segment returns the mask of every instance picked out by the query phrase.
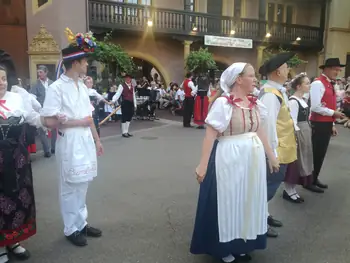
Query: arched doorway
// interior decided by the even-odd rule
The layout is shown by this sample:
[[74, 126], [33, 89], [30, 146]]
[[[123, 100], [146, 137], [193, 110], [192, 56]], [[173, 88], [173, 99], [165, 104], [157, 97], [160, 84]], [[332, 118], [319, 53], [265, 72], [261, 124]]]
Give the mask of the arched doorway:
[[146, 60], [140, 58], [134, 57], [133, 56], [133, 61], [136, 66], [135, 78], [138, 80], [143, 79], [141, 78], [145, 77], [150, 81], [157, 79], [158, 79], [158, 81], [164, 82], [165, 80], [160, 71], [151, 63]]
[[219, 78], [220, 78], [220, 77], [222, 73], [228, 66], [226, 64], [219, 61], [215, 61], [217, 66], [217, 69], [215, 70], [211, 70], [209, 74], [210, 74], [210, 78], [213, 83], [215, 83], [215, 80]]
[[130, 57], [139, 59], [143, 60], [153, 65], [153, 66], [159, 73], [159, 74], [162, 78], [164, 83], [167, 85], [169, 84], [171, 80], [170, 79], [169, 73], [165, 68], [158, 60], [158, 59], [153, 56], [149, 54], [137, 51], [130, 50], [126, 52], [128, 53]]

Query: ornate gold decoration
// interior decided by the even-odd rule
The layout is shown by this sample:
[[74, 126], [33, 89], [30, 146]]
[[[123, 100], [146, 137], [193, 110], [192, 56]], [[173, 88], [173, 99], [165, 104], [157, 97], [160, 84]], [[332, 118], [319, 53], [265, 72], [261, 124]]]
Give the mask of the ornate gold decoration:
[[60, 50], [59, 46], [52, 36], [53, 35], [49, 33], [44, 25], [41, 25], [39, 33], [34, 37], [29, 47], [28, 55], [29, 54], [60, 54]]

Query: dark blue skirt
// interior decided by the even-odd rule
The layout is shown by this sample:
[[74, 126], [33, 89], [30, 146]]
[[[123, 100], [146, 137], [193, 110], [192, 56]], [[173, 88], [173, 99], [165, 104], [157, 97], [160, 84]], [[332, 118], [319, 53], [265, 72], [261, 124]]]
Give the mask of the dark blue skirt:
[[258, 249], [266, 249], [266, 235], [259, 235], [257, 239], [244, 241], [243, 239], [238, 239], [225, 243], [221, 243], [219, 240], [218, 213], [217, 202], [217, 192], [216, 175], [215, 158], [218, 141], [215, 141], [211, 154], [208, 165], [207, 173], [203, 182], [201, 182], [196, 216], [194, 230], [191, 243], [190, 252], [193, 254], [205, 254], [221, 259], [231, 254], [236, 255], [246, 254]]

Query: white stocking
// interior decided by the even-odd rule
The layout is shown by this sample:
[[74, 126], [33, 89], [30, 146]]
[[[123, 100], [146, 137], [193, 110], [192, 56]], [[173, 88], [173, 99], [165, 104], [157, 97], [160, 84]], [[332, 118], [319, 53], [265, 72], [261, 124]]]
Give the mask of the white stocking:
[[223, 261], [227, 263], [233, 262], [235, 259], [235, 257], [234, 256], [230, 254], [231, 255], [229, 255], [226, 257], [222, 258]]
[[18, 254], [19, 254], [23, 253], [27, 250], [18, 244], [20, 243], [17, 243], [9, 247], [12, 248], [16, 246], [19, 246], [17, 247], [13, 250], [13, 253]]
[[294, 200], [296, 200], [298, 197], [296, 190], [296, 186], [294, 184], [284, 183], [285, 189], [285, 190], [290, 197]]
[[6, 249], [3, 247], [1, 247], [0, 250], [0, 255], [5, 254], [7, 254], [2, 256], [0, 258], [0, 263], [5, 263], [9, 262], [9, 258], [8, 258]]
[[130, 122], [126, 122], [126, 133], [129, 133], [129, 130]]
[[126, 134], [127, 132], [126, 126], [127, 124], [126, 123], [122, 123], [122, 134]]

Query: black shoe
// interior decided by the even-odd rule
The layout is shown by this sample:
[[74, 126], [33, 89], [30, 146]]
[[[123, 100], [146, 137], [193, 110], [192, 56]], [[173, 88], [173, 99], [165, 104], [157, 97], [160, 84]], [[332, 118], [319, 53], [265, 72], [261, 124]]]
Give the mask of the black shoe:
[[84, 235], [90, 237], [101, 237], [102, 235], [102, 231], [96, 228], [90, 227], [92, 226], [86, 225], [88, 226], [85, 226], [83, 230], [80, 232]]
[[197, 129], [205, 129], [205, 127], [203, 126], [198, 126]]
[[46, 152], [44, 155], [45, 158], [50, 158], [51, 157], [51, 153], [50, 152]]
[[83, 247], [81, 246], [86, 246], [87, 244], [86, 236], [81, 233], [82, 232], [77, 231], [75, 232], [69, 236], [66, 236], [67, 239], [73, 244], [77, 246]]
[[133, 137], [133, 135], [129, 133], [126, 134], [130, 137]]
[[8, 254], [9, 258], [15, 258], [17, 260], [28, 260], [30, 258], [30, 254], [28, 250], [25, 249], [25, 251], [21, 253], [17, 253], [16, 254], [15, 249], [22, 245], [18, 244], [11, 247], [9, 246], [6, 247], [9, 255]]
[[128, 138], [129, 138], [129, 135], [126, 133], [121, 135], [123, 136], [121, 137]]
[[278, 232], [274, 229], [270, 227], [269, 226], [267, 233], [266, 232], [267, 237], [273, 238], [277, 238], [278, 236]]
[[269, 226], [274, 227], [282, 227], [283, 225], [281, 221], [275, 219], [271, 216], [268, 216], [267, 222]]
[[249, 254], [246, 254], [242, 255], [234, 255], [235, 258], [239, 261], [251, 261], [252, 259], [252, 258]]
[[[299, 204], [304, 202], [304, 199], [300, 198], [295, 195], [297, 195], [296, 193], [290, 196], [286, 191], [283, 191], [283, 199], [284, 199], [290, 202]], [[296, 196], [296, 199], [293, 199], [292, 196]]]
[[53, 148], [51, 151], [51, 154], [55, 155], [53, 154], [55, 154], [55, 150]]
[[312, 185], [308, 186], [304, 186], [303, 188], [315, 193], [324, 193], [324, 190], [320, 188], [315, 185]]
[[328, 185], [321, 183], [318, 179], [315, 184], [316, 186], [322, 189], [328, 189]]

